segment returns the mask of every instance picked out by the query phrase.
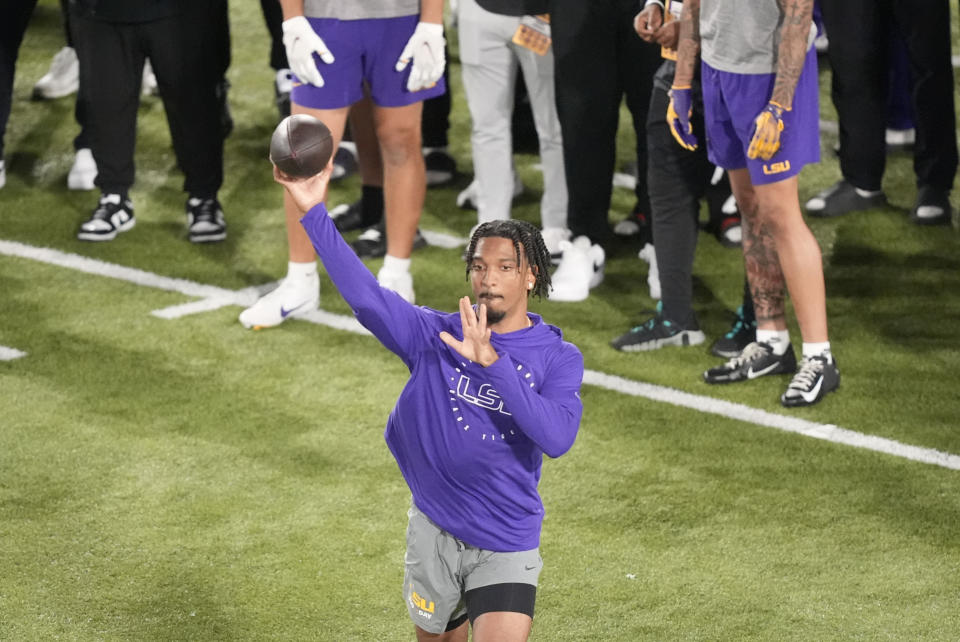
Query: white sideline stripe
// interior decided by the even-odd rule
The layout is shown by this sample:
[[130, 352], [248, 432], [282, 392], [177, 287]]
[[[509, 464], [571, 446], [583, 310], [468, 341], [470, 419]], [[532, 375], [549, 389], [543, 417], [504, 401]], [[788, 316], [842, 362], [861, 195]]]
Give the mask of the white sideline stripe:
[[584, 383], [631, 395], [772, 428], [805, 436], [874, 451], [960, 471], [960, 456], [954, 455], [940, 451], [908, 445], [888, 439], [852, 431], [830, 424], [822, 424], [802, 419], [769, 412], [740, 404], [692, 394], [666, 387], [631, 380], [587, 369], [584, 374]]
[[839, 134], [839, 126], [836, 121], [820, 120], [819, 123], [819, 127], [820, 131], [833, 134]]
[[9, 361], [17, 359], [23, 357], [27, 355], [27, 353], [16, 349], [5, 346], [0, 346], [0, 361]]
[[952, 56], [952, 66], [956, 68], [960, 68], [960, 55], [956, 55]]
[[[584, 374], [584, 383], [613, 391], [776, 429], [956, 470], [960, 470], [960, 456], [930, 449], [907, 445], [892, 440], [860, 433], [829, 424], [821, 424], [793, 417], [772, 413], [743, 405], [689, 393], [657, 385], [639, 382], [587, 369]], [[176, 310], [200, 311], [214, 309], [230, 304], [251, 305], [260, 293], [260, 288], [246, 288], [235, 291], [162, 276], [48, 248], [39, 248], [11, 241], [0, 240], [0, 254], [30, 259], [98, 275], [201, 298], [196, 301], [153, 312], [163, 318], [177, 318]], [[361, 334], [370, 334], [355, 318], [317, 310], [296, 318], [317, 324]], [[26, 354], [0, 345], [0, 356], [16, 353], [13, 358]]]

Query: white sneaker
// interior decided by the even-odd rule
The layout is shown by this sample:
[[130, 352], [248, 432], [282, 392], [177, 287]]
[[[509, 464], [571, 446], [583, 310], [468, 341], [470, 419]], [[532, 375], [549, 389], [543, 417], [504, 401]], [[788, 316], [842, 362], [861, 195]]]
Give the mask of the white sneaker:
[[143, 70], [141, 90], [143, 96], [158, 95], [158, 87], [156, 78], [149, 59], [146, 59]]
[[317, 310], [319, 303], [319, 275], [315, 272], [310, 276], [294, 281], [288, 277], [283, 280], [277, 288], [262, 297], [252, 306], [243, 311], [239, 316], [240, 323], [247, 328], [259, 329], [277, 326], [287, 319], [304, 315]]
[[558, 265], [562, 257], [562, 251], [560, 246], [563, 241], [570, 241], [571, 233], [569, 229], [557, 227], [546, 227], [541, 231], [541, 235], [544, 241], [546, 247], [551, 256], [551, 262]]
[[38, 99], [53, 99], [67, 96], [77, 91], [79, 87], [79, 64], [75, 50], [68, 46], [62, 48], [53, 58], [49, 71], [36, 82], [33, 89], [33, 98]]
[[[477, 180], [475, 178], [467, 187], [459, 193], [456, 199], [456, 204], [458, 208], [463, 209], [476, 210], [478, 201], [478, 192], [479, 188]], [[525, 188], [518, 174], [514, 171], [514, 181], [512, 197], [514, 200], [524, 192]]]
[[378, 281], [381, 286], [397, 293], [405, 300], [411, 304], [415, 303], [415, 295], [413, 287], [412, 275], [408, 272], [403, 272], [395, 270], [389, 270], [381, 268], [377, 276]]
[[73, 164], [68, 174], [67, 181], [68, 189], [73, 190], [93, 190], [95, 187], [94, 181], [97, 175], [97, 166], [95, 161], [89, 148], [82, 148], [77, 150]]
[[560, 246], [563, 256], [560, 265], [552, 277], [552, 289], [547, 298], [554, 301], [573, 302], [585, 300], [589, 294], [589, 290], [603, 282], [605, 257], [604, 249], [596, 244], [592, 244], [586, 236], [579, 236], [573, 241], [561, 241]]
[[654, 246], [647, 242], [638, 254], [639, 258], [643, 260], [649, 264], [649, 268], [647, 281], [651, 298], [657, 300], [661, 299], [661, 289], [659, 277], [657, 260]]

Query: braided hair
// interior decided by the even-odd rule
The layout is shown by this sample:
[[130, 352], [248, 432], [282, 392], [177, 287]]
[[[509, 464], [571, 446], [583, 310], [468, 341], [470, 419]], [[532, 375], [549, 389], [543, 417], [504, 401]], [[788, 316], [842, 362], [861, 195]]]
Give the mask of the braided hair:
[[531, 267], [536, 281], [529, 294], [542, 298], [547, 295], [551, 287], [550, 266], [550, 254], [537, 227], [525, 221], [509, 219], [488, 222], [480, 224], [473, 233], [464, 256], [467, 264], [466, 269], [467, 280], [470, 280], [470, 267], [479, 239], [487, 237], [505, 238], [512, 241], [519, 265], [521, 256], [521, 245], [527, 264]]

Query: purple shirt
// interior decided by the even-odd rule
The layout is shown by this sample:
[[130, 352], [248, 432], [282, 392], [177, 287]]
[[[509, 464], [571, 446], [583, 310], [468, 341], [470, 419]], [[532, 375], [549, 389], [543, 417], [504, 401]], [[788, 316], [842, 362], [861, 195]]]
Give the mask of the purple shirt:
[[563, 341], [561, 331], [530, 312], [531, 327], [505, 334], [493, 333], [491, 341], [500, 359], [485, 368], [464, 358], [438, 338], [443, 329], [462, 340], [460, 315], [411, 305], [394, 292], [383, 289], [338, 233], [323, 204], [312, 208], [301, 220], [326, 270], [359, 321], [408, 366], [411, 375], [388, 419], [385, 438], [420, 510], [443, 529], [474, 547], [503, 552], [527, 550], [538, 547], [544, 510], [537, 490], [543, 453], [555, 458], [568, 451], [575, 439], [583, 410], [579, 392], [584, 370], [582, 355], [573, 344]]

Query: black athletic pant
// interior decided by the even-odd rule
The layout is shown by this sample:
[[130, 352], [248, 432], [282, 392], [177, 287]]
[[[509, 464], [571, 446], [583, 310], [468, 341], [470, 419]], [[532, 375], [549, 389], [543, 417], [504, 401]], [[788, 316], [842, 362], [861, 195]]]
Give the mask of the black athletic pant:
[[451, 96], [451, 85], [448, 71], [450, 58], [449, 50], [445, 45], [445, 52], [448, 63], [444, 69], [443, 75], [446, 86], [446, 93], [424, 100], [421, 123], [422, 146], [431, 148], [436, 147], [446, 147], [448, 143], [448, 132], [450, 125], [449, 119], [452, 107]]
[[20, 46], [30, 18], [37, 0], [4, 0], [3, 7], [0, 11], [0, 161], [3, 161], [4, 143], [7, 124], [11, 113], [15, 71], [16, 63]]
[[87, 91], [86, 108], [92, 151], [98, 167], [97, 185], [106, 193], [126, 193], [134, 182], [134, 154], [143, 65], [146, 57], [150, 58], [164, 105], [178, 163], [185, 175], [184, 190], [194, 197], [213, 198], [223, 182], [223, 145], [216, 87], [222, 76], [215, 73], [224, 63], [222, 49], [218, 49], [218, 39], [210, 37], [209, 12], [212, 5], [198, 2], [190, 4], [181, 15], [137, 24], [118, 24], [98, 21], [71, 13], [71, 25], [80, 63], [80, 83]]
[[631, 113], [637, 141], [638, 182], [635, 190], [640, 211], [649, 212], [649, 200], [646, 183], [647, 159], [645, 127], [653, 77], [660, 64], [659, 48], [644, 43], [633, 29], [633, 19], [638, 11], [637, 0], [552, 0], [550, 13], [555, 63], [556, 101], [563, 139], [564, 159], [569, 197], [568, 224], [574, 235], [585, 235], [595, 242], [605, 242], [611, 235], [608, 219], [620, 104], [624, 94]]
[[278, 0], [261, 0], [260, 3], [266, 26], [270, 35], [270, 66], [276, 71], [289, 68], [285, 46], [283, 42], [282, 24], [283, 20], [282, 9]]
[[916, 129], [914, 165], [918, 186], [931, 186], [945, 191], [951, 188], [958, 164], [951, 55], [949, 5], [943, 0], [825, 0], [822, 4], [823, 17], [829, 39], [829, 58], [832, 70], [832, 97], [838, 113], [840, 130], [840, 161], [843, 177], [856, 186], [868, 190], [880, 190], [885, 160], [885, 136], [889, 77], [888, 48], [888, 29], [900, 29], [906, 43], [913, 80], [912, 100]]

